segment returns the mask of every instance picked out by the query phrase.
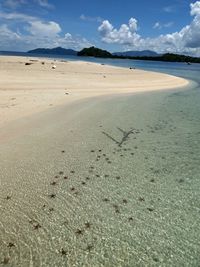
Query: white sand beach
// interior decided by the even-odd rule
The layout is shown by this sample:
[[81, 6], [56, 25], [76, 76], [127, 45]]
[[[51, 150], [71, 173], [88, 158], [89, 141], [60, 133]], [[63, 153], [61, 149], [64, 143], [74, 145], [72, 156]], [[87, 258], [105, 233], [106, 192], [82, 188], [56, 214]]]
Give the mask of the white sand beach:
[[[71, 62], [39, 58], [14, 57], [0, 56], [0, 127], [11, 121], [54, 107], [58, 105], [71, 103], [76, 100], [90, 97], [106, 95], [142, 92], [171, 89], [188, 85], [188, 81], [184, 79], [164, 74], [134, 69], [128, 69], [93, 63], [83, 62]], [[52, 69], [53, 65], [56, 65], [56, 69]], [[32, 65], [24, 65], [29, 62]]]
[[[168, 75], [134, 69], [128, 69], [84, 62], [64, 62], [38, 58], [8, 57], [0, 57], [0, 185], [1, 189], [0, 204], [0, 266], [53, 266], [65, 267], [70, 266], [82, 267], [111, 266], [199, 266], [199, 214], [198, 210], [199, 200], [199, 132], [199, 90], [191, 90], [187, 80]], [[51, 68], [55, 63], [56, 69]]]

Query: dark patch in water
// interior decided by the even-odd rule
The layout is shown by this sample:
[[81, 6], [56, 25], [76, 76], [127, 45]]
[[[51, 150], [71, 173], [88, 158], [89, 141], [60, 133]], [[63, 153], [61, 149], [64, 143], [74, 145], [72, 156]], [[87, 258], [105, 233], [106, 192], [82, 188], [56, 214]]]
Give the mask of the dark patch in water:
[[78, 228], [75, 232], [76, 235], [83, 235], [83, 230], [79, 229]]
[[54, 181], [49, 184], [54, 186], [58, 183]]
[[147, 208], [148, 211], [153, 212], [155, 210], [152, 208]]
[[117, 128], [123, 135], [122, 139], [119, 141], [118, 141], [113, 137], [109, 134], [104, 131], [102, 133], [115, 143], [120, 147], [128, 140], [130, 134], [138, 133], [138, 130], [132, 129], [129, 131], [125, 131], [118, 127]]
[[67, 251], [62, 248], [60, 252], [62, 256], [66, 256], [67, 255]]
[[91, 223], [87, 222], [85, 224], [85, 228], [87, 229], [91, 228]]
[[56, 194], [53, 194], [53, 193], [48, 196], [51, 198], [55, 198], [56, 196]]
[[86, 249], [87, 251], [91, 251], [93, 249], [93, 245], [87, 245]]
[[36, 231], [37, 230], [41, 228], [41, 225], [38, 223], [37, 223], [33, 225], [33, 227]]
[[7, 246], [8, 248], [12, 248], [15, 247], [15, 244], [11, 242], [9, 242]]
[[145, 201], [144, 197], [140, 197], [137, 199], [141, 202], [144, 202]]

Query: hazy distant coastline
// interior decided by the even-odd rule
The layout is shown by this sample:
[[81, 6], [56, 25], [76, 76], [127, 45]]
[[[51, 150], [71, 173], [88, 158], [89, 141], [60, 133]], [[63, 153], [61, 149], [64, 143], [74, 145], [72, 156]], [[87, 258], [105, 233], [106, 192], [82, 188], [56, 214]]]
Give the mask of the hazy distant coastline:
[[79, 52], [72, 49], [67, 49], [60, 47], [59, 47], [51, 49], [39, 48], [32, 50], [28, 51], [28, 53], [34, 54], [63, 55], [86, 56], [93, 57], [108, 58], [125, 59], [146, 60], [156, 61], [173, 62], [199, 63], [200, 63], [200, 58], [196, 57], [186, 56], [188, 55], [182, 55], [171, 53], [159, 54], [153, 51], [148, 50], [140, 51], [133, 51], [117, 52], [111, 53], [105, 50], [100, 49], [95, 47], [85, 48], [80, 51]]

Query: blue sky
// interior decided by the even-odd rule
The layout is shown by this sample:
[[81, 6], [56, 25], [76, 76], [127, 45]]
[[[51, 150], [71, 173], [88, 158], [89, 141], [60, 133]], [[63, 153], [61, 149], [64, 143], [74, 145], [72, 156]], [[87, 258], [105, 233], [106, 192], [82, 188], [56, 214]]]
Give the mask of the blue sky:
[[193, 55], [200, 56], [200, 1], [178, 0], [92, 0], [75, 0], [71, 1], [63, 0], [0, 0], [0, 50], [25, 51], [38, 47], [50, 47], [61, 46], [78, 50], [92, 45], [112, 51], [139, 50], [150, 49], [160, 53], [167, 52], [183, 53]]

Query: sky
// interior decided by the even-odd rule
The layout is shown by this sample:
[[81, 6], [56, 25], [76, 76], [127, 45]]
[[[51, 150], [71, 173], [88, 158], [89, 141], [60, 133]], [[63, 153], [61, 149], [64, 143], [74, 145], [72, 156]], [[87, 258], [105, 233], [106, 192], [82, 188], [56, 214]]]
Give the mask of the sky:
[[160, 53], [165, 53], [169, 52], [186, 54], [194, 56], [200, 56], [200, 1], [180, 0], [72, 0], [0, 0], [0, 51], [26, 51], [40, 47], [46, 48], [61, 47], [79, 50], [85, 47], [95, 46], [113, 52], [136, 50], [151, 50]]

